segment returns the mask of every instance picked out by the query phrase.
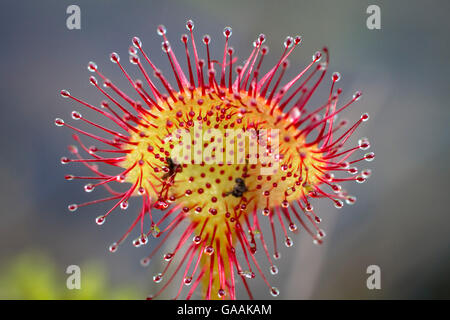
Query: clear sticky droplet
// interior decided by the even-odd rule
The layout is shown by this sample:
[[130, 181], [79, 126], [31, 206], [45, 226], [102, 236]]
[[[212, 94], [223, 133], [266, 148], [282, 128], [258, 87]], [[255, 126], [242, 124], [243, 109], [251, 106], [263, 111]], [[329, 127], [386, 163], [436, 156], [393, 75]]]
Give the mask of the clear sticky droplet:
[[60, 93], [63, 98], [68, 98], [70, 96], [70, 92], [66, 90], [61, 90], [61, 91]]
[[77, 111], [72, 111], [71, 115], [74, 120], [78, 120], [82, 118], [82, 115]]
[[293, 242], [291, 238], [290, 237], [286, 237], [285, 242], [286, 247], [291, 247], [293, 246]]
[[139, 62], [140, 61], [138, 56], [134, 55], [130, 55], [129, 58], [129, 62], [132, 64], [138, 64]]
[[186, 23], [186, 28], [191, 31], [194, 29], [194, 22], [192, 20], [188, 20]]
[[362, 94], [360, 91], [358, 91], [353, 95], [353, 99], [356, 101], [359, 100]]
[[97, 226], [98, 225], [100, 225], [104, 224], [105, 220], [106, 220], [104, 216], [102, 215], [100, 216], [98, 216], [95, 221], [96, 221]]
[[224, 36], [226, 37], [230, 37], [232, 34], [232, 28], [230, 27], [225, 27], [223, 31]]
[[361, 176], [357, 176], [355, 180], [357, 183], [364, 183], [366, 179], [365, 178]]
[[122, 210], [126, 210], [129, 206], [129, 205], [128, 201], [124, 201], [120, 203], [120, 207]]
[[318, 234], [317, 232], [317, 237], [320, 239], [324, 239], [322, 238], [326, 237], [326, 234], [324, 230], [323, 229], [319, 229]]
[[204, 252], [205, 254], [212, 255], [214, 252], [214, 248], [211, 246], [207, 246], [206, 248], [205, 246]]
[[261, 33], [258, 37], [258, 40], [260, 44], [263, 44], [266, 40], [266, 35]]
[[346, 199], [346, 203], [349, 205], [353, 205], [356, 201], [357, 200], [356, 197], [352, 196], [348, 196]]
[[155, 205], [155, 208], [162, 210], [167, 209], [167, 207], [170, 205], [163, 199], [159, 199]]
[[243, 271], [239, 274], [249, 279], [251, 279], [255, 278], [255, 276], [254, 272], [250, 271]]
[[341, 163], [341, 167], [345, 169], [351, 168], [350, 167], [350, 163], [347, 161], [345, 161]]
[[301, 113], [298, 107], [293, 107], [295, 108], [292, 108], [289, 112], [290, 121], [293, 122], [297, 121], [300, 118], [301, 114]]
[[312, 56], [312, 58], [313, 62], [317, 62], [320, 61], [321, 57], [322, 57], [322, 53], [318, 51]]
[[87, 69], [91, 72], [95, 72], [97, 69], [98, 68], [95, 62], [90, 61], [88, 64]]
[[218, 292], [218, 297], [221, 298], [225, 297], [226, 295], [226, 291], [223, 289], [219, 289]]
[[361, 150], [366, 150], [370, 148], [370, 143], [368, 139], [366, 138], [362, 138], [358, 140], [358, 144]]
[[84, 187], [84, 191], [90, 193], [88, 192], [92, 192], [95, 188], [92, 184], [86, 184]]
[[60, 127], [64, 125], [64, 120], [60, 119], [61, 118], [56, 118], [54, 122], [56, 126], [59, 126]]
[[276, 287], [272, 287], [270, 291], [271, 295], [275, 297], [276, 297], [278, 296], [280, 292], [279, 291]]
[[132, 241], [133, 246], [137, 248], [141, 246], [142, 245], [140, 239], [141, 238], [137, 238]]
[[193, 237], [193, 241], [195, 244], [199, 244], [201, 241], [201, 237], [199, 236], [195, 236]]
[[366, 169], [361, 172], [362, 177], [366, 178], [366, 179], [370, 177], [372, 173], [373, 172], [369, 169]]
[[116, 63], [118, 63], [120, 61], [120, 57], [116, 52], [112, 52], [114, 53], [111, 53], [110, 58], [111, 62]]
[[332, 184], [331, 187], [334, 193], [339, 193], [342, 189], [341, 185], [337, 184]]
[[164, 276], [160, 273], [156, 274], [158, 275], [153, 276], [153, 281], [156, 283], [160, 283], [162, 281], [163, 277]]
[[332, 79], [334, 82], [338, 82], [341, 78], [341, 74], [338, 72], [334, 72], [332, 75]]
[[208, 35], [204, 35], [202, 40], [204, 44], [209, 44], [211, 41], [211, 37]]
[[141, 244], [144, 245], [148, 243], [148, 238], [146, 234], [141, 234], [141, 235], [139, 239]]
[[375, 154], [372, 152], [368, 153], [367, 152], [364, 156], [365, 160], [371, 162], [369, 161], [373, 161], [375, 157]]
[[191, 285], [192, 281], [192, 277], [188, 276], [186, 277], [185, 277], [183, 281], [185, 283], [183, 284], [187, 286]]
[[140, 48], [142, 47], [142, 43], [140, 39], [141, 38], [135, 37], [133, 37], [132, 40], [133, 46], [139, 49]]
[[150, 261], [151, 260], [147, 257], [143, 258], [140, 260], [140, 262], [141, 266], [145, 267], [149, 265]]
[[161, 44], [162, 50], [167, 53], [171, 51], [171, 47], [169, 42], [167, 41], [163, 41]]
[[173, 259], [174, 255], [173, 253], [168, 253], [164, 255], [164, 260], [167, 261], [171, 261]]
[[117, 251], [118, 245], [117, 243], [114, 243], [109, 246], [109, 250], [112, 254], [113, 253]]
[[344, 205], [342, 200], [334, 200], [334, 206], [338, 209], [342, 208], [343, 206]]
[[89, 82], [94, 86], [97, 86], [98, 85], [98, 81], [97, 81], [96, 77], [92, 76], [89, 78]]
[[286, 38], [284, 42], [284, 47], [287, 48], [291, 47], [294, 42], [293, 38], [290, 36], [286, 37]]
[[159, 25], [157, 28], [157, 34], [161, 36], [165, 35], [167, 31], [165, 26], [163, 25]]
[[279, 271], [277, 266], [276, 265], [272, 265], [270, 268], [270, 272], [273, 276], [274, 275], [278, 274]]

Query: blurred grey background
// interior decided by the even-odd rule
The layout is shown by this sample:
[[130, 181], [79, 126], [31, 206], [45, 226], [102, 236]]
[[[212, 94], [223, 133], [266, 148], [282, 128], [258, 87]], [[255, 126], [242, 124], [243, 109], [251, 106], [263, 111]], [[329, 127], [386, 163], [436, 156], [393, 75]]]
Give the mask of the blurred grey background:
[[[67, 204], [97, 199], [97, 195], [85, 194], [81, 183], [64, 181], [66, 173], [87, 173], [81, 166], [60, 166], [59, 158], [68, 154], [67, 145], [72, 143], [70, 131], [54, 127], [55, 117], [69, 119], [71, 110], [79, 110], [97, 121], [95, 115], [60, 97], [59, 90], [66, 89], [94, 104], [98, 104], [102, 98], [88, 82], [87, 61], [94, 60], [105, 74], [123, 87], [128, 87], [117, 67], [109, 62], [109, 53], [117, 50], [128, 70], [136, 70], [127, 61], [127, 50], [132, 36], [139, 36], [156, 64], [164, 71], [169, 65], [160, 48], [161, 39], [156, 33], [157, 24], [165, 24], [175, 53], [182, 54], [179, 38], [185, 31], [185, 23], [188, 18], [194, 19], [197, 38], [206, 33], [212, 36], [213, 55], [219, 56], [223, 48], [223, 26], [233, 26], [231, 43], [240, 59], [245, 59], [251, 49], [251, 43], [259, 33], [265, 33], [271, 50], [266, 61], [266, 69], [279, 58], [285, 36], [300, 34], [304, 39], [303, 45], [291, 57], [290, 76], [309, 62], [315, 50], [328, 46], [331, 56], [330, 70], [342, 73], [341, 85], [347, 98], [360, 89], [364, 97], [346, 113], [344, 117], [353, 121], [365, 111], [372, 116], [355, 135], [355, 139], [369, 136], [376, 160], [362, 165], [373, 170], [373, 176], [364, 184], [348, 183], [344, 185], [359, 201], [338, 211], [327, 200], [316, 205], [328, 236], [323, 246], [317, 247], [302, 233], [294, 238], [295, 247], [282, 249], [279, 275], [270, 279], [279, 288], [283, 299], [424, 299], [450, 298], [450, 271], [449, 148], [450, 93], [449, 82], [449, 61], [450, 1], [438, 1], [256, 1], [6, 1], [0, 3], [0, 100], [1, 104], [0, 157], [0, 269], [22, 253], [39, 251], [54, 260], [63, 286], [66, 266], [93, 260], [102, 263], [108, 283], [132, 285], [145, 295], [154, 292], [157, 287], [150, 278], [162, 267], [156, 263], [145, 269], [140, 266], [139, 259], [151, 250], [148, 246], [136, 249], [127, 240], [114, 255], [106, 250], [128, 227], [139, 204], [133, 201], [126, 215], [118, 212], [100, 228], [93, 220], [109, 207], [102, 205], [80, 209], [74, 214], [67, 213]], [[66, 25], [66, 7], [75, 3], [81, 7], [81, 30], [67, 30]], [[368, 290], [366, 268], [371, 264], [381, 266], [382, 290]], [[366, 9], [372, 3], [381, 7], [381, 30], [368, 30]], [[250, 282], [256, 298], [271, 298], [259, 278]], [[326, 100], [329, 83], [322, 85], [314, 101]], [[1, 298], [15, 298], [5, 284]]]

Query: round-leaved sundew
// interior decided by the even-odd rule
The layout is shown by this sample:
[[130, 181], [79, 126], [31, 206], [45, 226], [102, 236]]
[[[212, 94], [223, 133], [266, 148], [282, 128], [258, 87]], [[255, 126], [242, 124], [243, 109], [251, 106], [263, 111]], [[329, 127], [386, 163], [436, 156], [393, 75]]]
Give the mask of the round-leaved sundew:
[[[116, 209], [127, 210], [132, 198], [139, 198], [142, 204], [131, 225], [121, 237], [111, 244], [109, 250], [113, 253], [132, 232], [136, 234], [132, 244], [137, 247], [151, 243], [153, 238], [161, 238], [150, 254], [142, 259], [142, 265], [148, 265], [167, 239], [175, 238], [175, 246], [162, 255], [166, 265], [152, 280], [162, 286], [151, 298], [156, 298], [170, 285], [177, 286], [176, 298], [183, 297], [189, 299], [195, 291], [206, 299], [236, 299], [236, 278], [253, 298], [247, 281], [260, 276], [268, 288], [268, 293], [277, 296], [279, 291], [269, 278], [279, 272], [274, 260], [280, 259], [280, 243], [292, 248], [296, 239], [291, 236], [301, 229], [310, 234], [314, 243], [321, 244], [326, 233], [320, 228], [321, 220], [312, 207], [315, 198], [324, 198], [338, 209], [357, 200], [342, 188], [341, 183], [348, 181], [363, 182], [372, 174], [368, 168], [360, 171], [353, 165], [361, 161], [372, 161], [375, 153], [364, 151], [371, 147], [367, 138], [361, 138], [356, 146], [345, 146], [348, 139], [369, 116], [365, 113], [353, 124], [336, 117], [359, 99], [362, 93], [356, 92], [350, 100], [341, 102], [342, 89], [336, 86], [341, 77], [337, 71], [331, 75], [329, 93], [321, 106], [306, 106], [319, 85], [325, 78], [329, 61], [329, 53], [327, 47], [313, 54], [312, 59], [294, 78], [284, 82], [283, 76], [289, 65], [287, 58], [303, 42], [300, 36], [285, 38], [279, 61], [266, 72], [262, 72], [264, 58], [268, 53], [263, 33], [257, 37], [248, 58], [239, 66], [235, 52], [230, 46], [231, 28], [227, 26], [223, 32], [225, 38], [223, 56], [215, 60], [210, 55], [211, 38], [207, 35], [202, 37], [200, 47], [194, 40], [194, 24], [190, 19], [186, 25], [188, 33], [181, 36], [186, 56], [178, 61], [166, 36], [166, 27], [158, 25], [157, 32], [162, 38], [162, 54], [168, 57], [169, 71], [175, 80], [170, 83], [164, 72], [154, 65], [139, 38], [134, 37], [128, 52], [130, 62], [143, 79], [135, 79], [126, 71], [118, 53], [112, 53], [109, 58], [122, 72], [130, 86], [123, 91], [101, 72], [95, 63], [90, 62], [87, 69], [93, 73], [89, 81], [104, 99], [98, 107], [62, 89], [61, 95], [105, 117], [110, 124], [106, 126], [83, 117], [82, 112], [72, 111], [72, 120], [94, 127], [96, 134], [90, 133], [57, 118], [55, 124], [75, 131], [73, 137], [78, 146], [69, 146], [70, 157], [61, 158], [61, 164], [82, 163], [92, 174], [84, 176], [65, 175], [67, 181], [85, 180], [84, 190], [89, 193], [104, 187], [110, 196], [80, 204], [69, 204], [68, 211], [74, 212], [85, 206], [111, 201], [111, 209], [94, 219], [98, 225], [104, 224]], [[114, 184], [128, 185], [126, 191], [115, 191]], [[270, 226], [268, 235], [262, 233], [262, 221]], [[94, 141], [97, 145], [89, 146], [83, 143], [81, 137]], [[173, 281], [176, 275], [181, 275], [181, 282], [176, 285]], [[103, 169], [111, 166], [116, 173], [110, 174]], [[255, 255], [260, 249], [263, 253], [263, 261]], [[351, 155], [363, 152], [351, 161]]]

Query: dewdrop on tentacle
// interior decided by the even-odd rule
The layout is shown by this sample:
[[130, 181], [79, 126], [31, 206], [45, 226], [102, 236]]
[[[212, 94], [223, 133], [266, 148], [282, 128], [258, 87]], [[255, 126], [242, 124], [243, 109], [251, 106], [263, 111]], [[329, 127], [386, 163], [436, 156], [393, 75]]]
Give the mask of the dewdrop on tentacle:
[[[342, 89], [335, 84], [342, 78], [337, 71], [326, 77], [329, 64], [328, 48], [313, 53], [309, 62], [291, 79], [285, 79], [286, 70], [297, 64], [287, 59], [302, 42], [301, 36], [286, 37], [275, 52], [282, 52], [276, 64], [268, 68], [264, 67], [264, 59], [269, 53], [265, 35], [259, 34], [253, 42], [248, 57], [240, 57], [231, 46], [232, 27], [223, 28], [223, 54], [213, 58], [210, 46], [217, 45], [209, 35], [194, 35], [194, 23], [189, 19], [186, 24], [187, 33], [178, 38], [185, 54], [175, 53], [163, 24], [156, 27], [162, 46], [147, 46], [154, 56], [158, 52], [167, 58], [168, 70], [159, 69], [152, 61], [140, 38], [132, 37], [127, 58], [121, 59], [117, 52], [110, 53], [109, 59], [122, 74], [129, 86], [122, 91], [93, 61], [86, 66], [92, 74], [88, 81], [103, 98], [99, 105], [92, 104], [66, 90], [61, 90], [61, 96], [75, 102], [88, 112], [73, 110], [71, 120], [96, 129], [92, 133], [78, 128], [60, 118], [55, 119], [55, 126], [69, 128], [78, 147], [69, 146], [70, 156], [62, 156], [61, 164], [83, 164], [91, 173], [83, 176], [65, 175], [67, 181], [85, 180], [84, 190], [93, 195], [102, 187], [110, 196], [84, 203], [67, 205], [70, 212], [79, 212], [83, 206], [110, 203], [109, 209], [93, 220], [102, 226], [109, 217], [121, 211], [133, 216], [131, 225], [108, 249], [113, 253], [132, 233], [134, 240], [127, 242], [137, 247], [149, 244], [152, 252], [140, 261], [143, 266], [149, 265], [153, 259], [162, 259], [165, 267], [152, 278], [161, 288], [150, 298], [156, 298], [171, 285], [176, 289], [176, 297], [190, 299], [196, 291], [205, 299], [237, 299], [237, 284], [253, 297], [248, 282], [260, 277], [273, 297], [281, 293], [273, 284], [279, 271], [274, 261], [280, 259], [282, 250], [295, 250], [295, 232], [307, 232], [315, 244], [322, 244], [326, 233], [319, 227], [321, 220], [314, 209], [314, 203], [321, 197], [337, 208], [356, 203], [356, 197], [347, 193], [344, 188], [347, 181], [365, 182], [372, 173], [368, 168], [359, 169], [355, 166], [362, 161], [372, 161], [374, 157], [368, 138], [361, 138], [356, 146], [346, 143], [361, 124], [370, 118], [365, 113], [354, 123], [336, 118], [362, 96], [357, 91], [349, 101], [341, 100]], [[321, 105], [310, 105], [311, 97], [322, 82], [327, 82], [327, 94]], [[103, 116], [107, 124], [90, 121], [88, 114], [94, 112]], [[175, 239], [175, 245], [162, 254], [162, 247], [170, 239]], [[133, 213], [129, 208], [131, 201], [141, 203], [140, 209]], [[128, 71], [129, 66], [135, 69], [133, 73]], [[140, 79], [132, 76], [138, 72]], [[158, 245], [152, 244], [159, 237]]]

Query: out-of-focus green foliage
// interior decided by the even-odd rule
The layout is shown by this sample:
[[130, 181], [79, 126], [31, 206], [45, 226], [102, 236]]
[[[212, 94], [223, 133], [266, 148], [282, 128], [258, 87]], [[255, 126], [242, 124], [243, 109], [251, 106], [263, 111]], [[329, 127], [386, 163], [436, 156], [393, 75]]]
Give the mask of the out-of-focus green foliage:
[[81, 271], [81, 289], [69, 290], [66, 286], [66, 280], [70, 275], [66, 274], [64, 269], [57, 268], [56, 263], [47, 255], [40, 252], [27, 252], [16, 257], [0, 267], [0, 299], [28, 299], [33, 300], [68, 299], [142, 299], [146, 295], [130, 285], [121, 285], [114, 287], [109, 287], [105, 270], [101, 265], [95, 262], [90, 262], [80, 265]]

